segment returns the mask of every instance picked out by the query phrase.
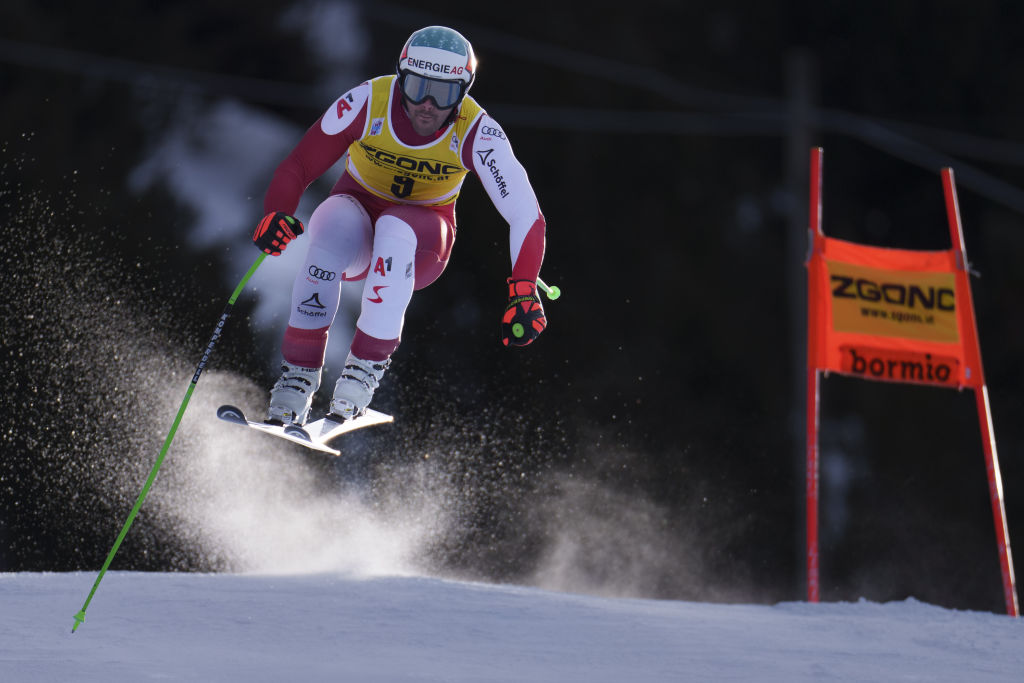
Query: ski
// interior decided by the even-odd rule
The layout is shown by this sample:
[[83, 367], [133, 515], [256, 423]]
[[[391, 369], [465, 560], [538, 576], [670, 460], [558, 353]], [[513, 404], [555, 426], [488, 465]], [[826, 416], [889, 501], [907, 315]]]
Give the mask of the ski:
[[248, 427], [301, 445], [313, 450], [340, 457], [341, 452], [327, 444], [332, 440], [343, 434], [366, 427], [393, 422], [392, 416], [369, 409], [359, 416], [348, 420], [338, 421], [328, 418], [323, 418], [309, 423], [303, 426], [293, 425], [278, 425], [248, 420], [241, 409], [231, 405], [222, 405], [217, 410], [217, 417], [228, 422]]

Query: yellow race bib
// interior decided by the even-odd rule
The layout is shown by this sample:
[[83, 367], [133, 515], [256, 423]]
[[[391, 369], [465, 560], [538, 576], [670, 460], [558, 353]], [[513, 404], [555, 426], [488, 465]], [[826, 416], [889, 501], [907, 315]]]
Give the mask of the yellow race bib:
[[410, 146], [398, 141], [388, 114], [391, 110], [393, 97], [400, 97], [393, 85], [396, 75], [378, 77], [370, 81], [371, 92], [367, 108], [367, 120], [363, 135], [349, 147], [346, 168], [350, 176], [371, 193], [397, 203], [425, 205], [445, 205], [456, 200], [468, 169], [461, 164], [461, 153], [466, 136], [484, 110], [468, 95], [462, 101], [457, 118], [438, 139], [422, 146]]

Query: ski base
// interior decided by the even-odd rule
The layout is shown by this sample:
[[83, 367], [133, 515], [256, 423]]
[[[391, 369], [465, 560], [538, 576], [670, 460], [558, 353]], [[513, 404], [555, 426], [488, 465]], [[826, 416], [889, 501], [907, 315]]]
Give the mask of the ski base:
[[304, 446], [313, 450], [340, 457], [340, 451], [328, 445], [328, 442], [343, 434], [366, 427], [393, 422], [393, 416], [368, 409], [361, 416], [340, 422], [330, 418], [324, 418], [308, 423], [304, 426], [292, 425], [278, 425], [248, 420], [241, 409], [231, 405], [222, 405], [217, 410], [217, 417], [223, 420], [251, 428]]

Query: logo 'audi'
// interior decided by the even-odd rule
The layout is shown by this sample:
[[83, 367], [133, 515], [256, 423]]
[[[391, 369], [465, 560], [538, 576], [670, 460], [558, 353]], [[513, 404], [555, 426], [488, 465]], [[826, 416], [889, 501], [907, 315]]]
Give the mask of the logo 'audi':
[[482, 126], [482, 134], [486, 136], [492, 136], [504, 140], [505, 138], [504, 134], [502, 130], [498, 128], [486, 126]]
[[331, 271], [321, 269], [312, 264], [308, 270], [310, 276], [316, 279], [329, 282], [333, 280], [336, 276], [336, 273]]

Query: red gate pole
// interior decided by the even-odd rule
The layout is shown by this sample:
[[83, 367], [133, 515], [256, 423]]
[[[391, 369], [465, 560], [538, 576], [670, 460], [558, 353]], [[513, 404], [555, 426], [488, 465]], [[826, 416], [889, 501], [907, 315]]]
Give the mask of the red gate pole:
[[993, 514], [1007, 614], [1014, 617], [1019, 617], [1019, 608], [1009, 536], [1007, 526], [1002, 483], [988, 394], [983, 371], [978, 333], [970, 285], [968, 262], [952, 168], [943, 168], [942, 178], [953, 250], [958, 253], [957, 270], [958, 289], [966, 294], [966, 309], [961, 308], [961, 328], [965, 338], [965, 348], [971, 371], [977, 373], [975, 394]]
[[819, 500], [818, 422], [819, 408], [819, 371], [815, 368], [808, 368], [807, 399], [808, 404], [807, 415], [808, 424], [807, 431], [806, 493], [806, 550], [807, 596], [808, 602], [817, 603], [820, 599], [818, 518]]
[[810, 196], [808, 237], [807, 374], [806, 418], [806, 550], [807, 602], [817, 603], [820, 599], [819, 552], [819, 445], [820, 374], [817, 365], [822, 320], [818, 316], [819, 307], [815, 296], [817, 271], [815, 256], [820, 251], [822, 236], [822, 204], [821, 195], [823, 150], [819, 147], [811, 149], [810, 164]]

